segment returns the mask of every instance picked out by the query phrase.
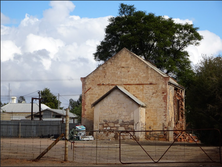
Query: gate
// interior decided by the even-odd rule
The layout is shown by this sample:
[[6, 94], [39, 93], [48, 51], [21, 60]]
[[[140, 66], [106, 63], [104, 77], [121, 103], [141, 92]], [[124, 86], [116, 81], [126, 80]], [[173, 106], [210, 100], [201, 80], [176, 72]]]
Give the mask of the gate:
[[[219, 130], [215, 129], [201, 129], [197, 130], [167, 130], [137, 131], [119, 131], [119, 159], [120, 163], [125, 164], [137, 164], [160, 163], [222, 163], [221, 156], [221, 135]], [[208, 144], [205, 144], [198, 139], [203, 135], [207, 136], [211, 135], [210, 139], [213, 138], [213, 144], [209, 144], [209, 141], [204, 141]], [[143, 133], [144, 137], [143, 139], [138, 139], [137, 133]], [[127, 133], [129, 140], [123, 140]]]

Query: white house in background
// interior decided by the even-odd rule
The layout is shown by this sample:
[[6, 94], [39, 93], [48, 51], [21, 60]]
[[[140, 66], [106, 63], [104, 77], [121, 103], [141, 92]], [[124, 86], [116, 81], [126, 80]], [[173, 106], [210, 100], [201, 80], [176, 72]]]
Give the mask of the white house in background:
[[[31, 103], [16, 103], [16, 97], [12, 97], [11, 103], [6, 104], [5, 106], [1, 107], [1, 111], [2, 113], [6, 113], [9, 114], [10, 115], [10, 119], [9, 118], [8, 114], [7, 116], [8, 119], [10, 120], [19, 120], [24, 119], [25, 119], [26, 116], [31, 114]], [[33, 113], [35, 113], [39, 112], [39, 104], [37, 103], [33, 103]], [[44, 104], [41, 104], [41, 110], [49, 109], [51, 108]]]
[[[64, 110], [58, 109], [54, 109], [48, 108], [44, 110], [42, 110], [42, 120], [45, 121], [61, 121], [65, 122], [66, 121], [65, 117], [66, 119], [66, 111]], [[77, 123], [78, 117], [77, 115], [70, 112], [69, 113], [69, 122], [72, 123]], [[34, 120], [39, 120], [39, 112], [38, 112], [34, 114]], [[31, 119], [31, 115], [27, 115], [29, 116], [26, 116], [26, 119]]]
[[1, 109], [1, 115], [0, 113], [1, 117], [1, 120], [11, 120], [11, 115], [7, 113], [3, 112], [2, 107]]

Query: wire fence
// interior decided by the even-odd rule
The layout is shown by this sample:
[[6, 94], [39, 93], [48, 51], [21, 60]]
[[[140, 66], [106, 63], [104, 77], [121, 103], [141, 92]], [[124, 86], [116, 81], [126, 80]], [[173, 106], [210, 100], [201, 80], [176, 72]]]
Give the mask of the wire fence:
[[[214, 137], [216, 137], [214, 145], [207, 145], [201, 142], [198, 137], [200, 130], [174, 131], [164, 131], [160, 130], [152, 131], [98, 131], [88, 132], [85, 134], [93, 134], [94, 140], [85, 141], [81, 140], [68, 140], [68, 160], [73, 162], [93, 164], [132, 164], [165, 163], [218, 163], [222, 163], [221, 158], [221, 134], [214, 130], [208, 130], [201, 130], [205, 135], [209, 134], [212, 135], [212, 131], [216, 132]], [[10, 158], [32, 160], [36, 158], [54, 141], [57, 136], [51, 137], [53, 136], [47, 136], [19, 137], [1, 137], [1, 159]], [[42, 157], [42, 159], [55, 160], [64, 161], [65, 139], [63, 138]], [[137, 133], [144, 133], [144, 138], [137, 139], [137, 137]], [[172, 141], [167, 140], [167, 136], [173, 133], [174, 137]], [[28, 126], [33, 126], [31, 129], [35, 128], [33, 124]]]
[[[1, 141], [1, 158], [16, 158], [20, 159], [33, 160], [50, 145], [53, 141], [47, 138], [2, 138]], [[46, 154], [44, 158], [62, 160], [64, 156], [64, 144], [61, 143], [63, 142], [60, 142], [49, 151], [48, 154]]]
[[[128, 131], [128, 135], [133, 139], [122, 144], [120, 139], [120, 162], [123, 164], [137, 164], [144, 163], [142, 164], [155, 163], [169, 163], [167, 162], [176, 163], [213, 163], [218, 162], [216, 163], [221, 163], [221, 137], [219, 131], [212, 129], [206, 129], [202, 130], [166, 130], [140, 131], [141, 133], [145, 133], [146, 138], [149, 138], [149, 140], [145, 140], [137, 141], [134, 131]], [[218, 137], [214, 140], [214, 144], [205, 144], [201, 142], [195, 134], [199, 134], [203, 133], [208, 134], [212, 134], [212, 131]], [[172, 141], [168, 141], [166, 137], [173, 133], [173, 137]], [[121, 136], [122, 131], [119, 135]]]
[[[132, 164], [167, 163], [222, 163], [221, 148], [221, 137], [219, 131], [212, 129], [205, 129], [203, 130], [168, 130], [138, 131], [94, 131], [90, 133], [94, 134], [95, 140], [93, 141], [75, 141], [74, 146], [73, 161], [80, 162], [92, 162], [96, 164]], [[211, 136], [213, 131], [216, 138], [214, 140], [214, 144], [212, 145], [202, 143], [198, 138], [198, 134], [204, 133], [205, 135], [210, 134]], [[172, 141], [166, 140], [168, 135], [173, 133], [173, 137]], [[138, 139], [137, 136], [138, 133], [144, 133], [144, 138]], [[118, 138], [114, 137], [118, 132]], [[114, 136], [112, 137], [106, 137], [108, 136]]]

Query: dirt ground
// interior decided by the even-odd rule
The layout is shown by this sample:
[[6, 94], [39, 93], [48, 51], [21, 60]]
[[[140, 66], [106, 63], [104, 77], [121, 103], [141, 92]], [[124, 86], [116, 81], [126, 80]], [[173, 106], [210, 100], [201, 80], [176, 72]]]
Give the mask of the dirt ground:
[[[68, 143], [68, 161], [64, 161], [64, 153], [65, 141], [61, 140], [46, 154], [37, 162], [33, 161], [36, 157], [46, 149], [46, 148], [54, 141], [48, 138], [24, 138], [20, 139], [16, 138], [2, 138], [1, 141], [1, 166], [222, 166], [222, 164], [218, 163], [206, 163], [201, 161], [205, 160], [209, 161], [209, 159], [203, 152], [199, 147], [194, 147], [194, 145], [183, 145], [177, 144], [171, 147], [167, 153], [163, 157], [159, 163], [152, 163], [152, 161], [147, 164], [121, 164], [119, 158], [119, 145], [118, 141], [76, 141], [74, 149], [71, 142]], [[143, 162], [148, 159], [150, 160], [145, 152], [141, 148], [140, 146], [135, 143], [131, 142], [123, 142], [121, 146], [121, 158], [122, 162]], [[141, 143], [144, 149], [149, 153], [150, 157], [157, 161], [169, 147], [169, 143]], [[218, 148], [208, 147], [203, 147], [207, 154], [214, 160], [214, 158], [218, 161]], [[176, 160], [178, 159], [182, 159], [190, 163], [177, 163]]]
[[167, 163], [143, 164], [129, 164], [125, 165], [119, 164], [98, 164], [100, 165], [85, 163], [78, 163], [71, 161], [64, 161], [40, 159], [42, 160], [35, 162], [31, 160], [19, 159], [1, 159], [1, 166], [22, 166], [222, 166], [222, 164], [218, 163], [185, 163], [187, 164], [179, 163]]

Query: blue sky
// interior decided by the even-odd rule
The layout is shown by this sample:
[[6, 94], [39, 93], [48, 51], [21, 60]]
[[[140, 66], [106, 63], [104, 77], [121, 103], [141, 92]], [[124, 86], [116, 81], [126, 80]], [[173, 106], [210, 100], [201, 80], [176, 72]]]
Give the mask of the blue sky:
[[[133, 1], [72, 1], [76, 7], [75, 7], [74, 11], [69, 14], [72, 15], [77, 15], [81, 17], [86, 17], [91, 18], [102, 17], [111, 15], [116, 17], [118, 14], [119, 3], [123, 3], [135, 6], [137, 10], [145, 11], [148, 13], [153, 13], [156, 15], [166, 15], [173, 18], [188, 19], [193, 21], [195, 27], [199, 27], [199, 30], [209, 30], [214, 33], [222, 37], [222, 29], [221, 31], [222, 23], [222, 1], [137, 1], [139, 2]], [[43, 11], [49, 8], [49, 1], [1, 1], [1, 12], [5, 15], [15, 20], [17, 24], [10, 24], [16, 26], [24, 18], [26, 13], [27, 13], [38, 18], [43, 18]]]
[[171, 17], [175, 22], [183, 24], [186, 22], [190, 23], [199, 28], [198, 32], [204, 37], [199, 46], [189, 46], [186, 50], [189, 54], [193, 66], [201, 60], [202, 55], [213, 56], [217, 56], [222, 53], [222, 1], [70, 1], [1, 1], [1, 100], [4, 102], [9, 102], [8, 94], [10, 85], [10, 96], [16, 96], [17, 98], [24, 95], [28, 103], [32, 97], [38, 97], [38, 91], [48, 87], [54, 95], [60, 95], [61, 106], [67, 107], [70, 98], [77, 100], [82, 91], [82, 84], [80, 78], [86, 76], [90, 73], [98, 66], [99, 62], [95, 61], [93, 55], [96, 51], [96, 48], [104, 38], [106, 26], [109, 24], [108, 19], [112, 16], [117, 16], [120, 3], [122, 2], [128, 5], [133, 5], [138, 10], [146, 11], [148, 13], [153, 13], [157, 16]]

